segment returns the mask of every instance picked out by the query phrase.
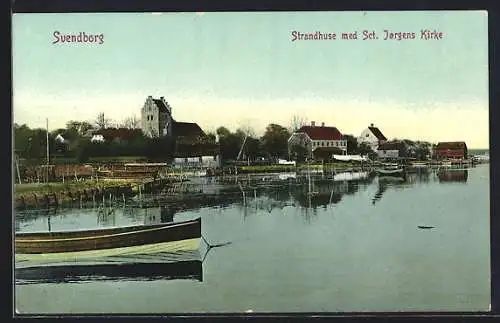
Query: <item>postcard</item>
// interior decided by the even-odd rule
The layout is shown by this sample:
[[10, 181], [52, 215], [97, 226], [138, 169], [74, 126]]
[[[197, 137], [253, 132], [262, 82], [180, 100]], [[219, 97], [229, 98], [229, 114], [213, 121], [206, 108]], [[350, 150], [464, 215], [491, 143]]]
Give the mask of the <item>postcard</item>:
[[488, 16], [486, 11], [325, 11], [317, 12], [179, 12], [14, 14], [12, 19], [13, 65], [13, 187], [15, 309], [18, 314], [70, 314], [299, 313], [464, 312], [490, 311], [490, 224], [488, 45]]

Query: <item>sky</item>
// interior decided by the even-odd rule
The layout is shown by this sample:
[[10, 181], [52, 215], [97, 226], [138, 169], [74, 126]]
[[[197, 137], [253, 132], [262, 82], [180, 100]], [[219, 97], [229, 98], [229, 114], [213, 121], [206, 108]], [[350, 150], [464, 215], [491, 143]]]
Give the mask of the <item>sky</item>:
[[[469, 148], [489, 148], [488, 55], [487, 11], [414, 11], [409, 12], [250, 12], [162, 13], [14, 14], [12, 21], [13, 63], [13, 122], [34, 127], [44, 127], [48, 117], [50, 130], [62, 127], [70, 120], [95, 120], [98, 113], [104, 112], [107, 117], [117, 122], [134, 115], [140, 118], [140, 110], [148, 95], [165, 98], [173, 108], [173, 116], [177, 121], [196, 122], [206, 131], [213, 131], [221, 125], [235, 131], [238, 127], [249, 126], [261, 135], [268, 123], [276, 123], [288, 127], [293, 116], [338, 128], [343, 133], [358, 136], [371, 122], [380, 128], [386, 137], [432, 141], [466, 141]], [[103, 35], [103, 43], [56, 43], [55, 31], [61, 35], [70, 34]], [[293, 40], [293, 31], [304, 33], [336, 33], [336, 40]], [[385, 39], [385, 31], [415, 33], [414, 39]], [[421, 30], [442, 32], [442, 39], [421, 39]], [[363, 30], [375, 32], [378, 39], [363, 40]], [[357, 39], [341, 39], [341, 33], [357, 33]]]

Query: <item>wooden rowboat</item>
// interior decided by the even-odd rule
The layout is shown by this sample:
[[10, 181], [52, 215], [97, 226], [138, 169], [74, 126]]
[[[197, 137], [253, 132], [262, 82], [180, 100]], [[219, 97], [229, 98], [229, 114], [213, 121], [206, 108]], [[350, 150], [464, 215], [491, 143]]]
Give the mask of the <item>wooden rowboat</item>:
[[403, 168], [382, 168], [384, 169], [380, 169], [376, 170], [377, 174], [383, 176], [404, 176], [405, 171], [404, 170]]
[[172, 223], [133, 226], [81, 231], [30, 233], [15, 233], [15, 262], [32, 260], [53, 261], [65, 260], [76, 261], [92, 258], [139, 254], [145, 254], [161, 252], [198, 249], [201, 236], [201, 217], [194, 220]]

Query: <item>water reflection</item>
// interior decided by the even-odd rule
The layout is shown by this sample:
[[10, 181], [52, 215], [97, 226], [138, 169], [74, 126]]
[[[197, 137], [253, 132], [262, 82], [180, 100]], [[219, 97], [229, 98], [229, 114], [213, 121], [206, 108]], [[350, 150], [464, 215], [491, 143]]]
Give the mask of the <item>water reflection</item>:
[[[85, 228], [96, 222], [98, 227], [116, 226], [134, 224], [147, 224], [173, 222], [177, 214], [187, 211], [195, 212], [204, 208], [217, 209], [240, 206], [244, 218], [254, 214], [269, 214], [275, 210], [283, 211], [287, 208], [300, 208], [305, 217], [312, 217], [317, 208], [325, 208], [341, 203], [345, 196], [357, 194], [361, 190], [376, 185], [376, 193], [366, 201], [375, 206], [389, 189], [399, 190], [435, 181], [440, 183], [459, 182], [467, 182], [468, 170], [433, 170], [422, 168], [410, 170], [404, 178], [378, 176], [373, 173], [363, 172], [348, 172], [337, 174], [271, 174], [235, 176], [228, 178], [198, 178], [168, 188], [158, 194], [146, 194], [104, 206], [83, 205], [82, 208], [59, 210], [55, 209], [30, 211], [18, 211], [16, 215], [16, 231], [23, 231], [34, 225], [38, 231], [54, 230], [54, 223], [57, 227], [56, 230], [65, 229], [82, 229], [82, 227], [68, 227], [74, 223], [78, 226], [85, 221], [90, 224], [81, 225]], [[46, 218], [42, 229], [39, 219]], [[85, 219], [73, 220], [80, 215]], [[62, 220], [69, 215], [68, 220]]]
[[32, 265], [24, 267], [16, 268], [15, 273], [16, 284], [61, 283], [66, 283], [100, 281], [127, 281], [138, 280], [143, 281], [183, 279], [190, 280], [203, 281], [203, 269], [202, 265], [203, 259], [198, 251], [178, 251], [180, 252], [163, 253], [159, 253], [147, 255], [135, 255], [132, 257], [108, 257], [105, 261], [89, 263], [56, 264], [48, 265]]
[[468, 170], [466, 169], [442, 169], [438, 171], [437, 175], [440, 183], [455, 182], [459, 182], [466, 183], [468, 178]]

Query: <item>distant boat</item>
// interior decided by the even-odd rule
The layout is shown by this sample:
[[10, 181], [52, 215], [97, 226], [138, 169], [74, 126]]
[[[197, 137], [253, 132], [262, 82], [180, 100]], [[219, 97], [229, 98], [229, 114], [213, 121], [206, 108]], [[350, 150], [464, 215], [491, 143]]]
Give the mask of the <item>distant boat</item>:
[[485, 163], [489, 162], [490, 158], [489, 153], [486, 153], [482, 154], [473, 156], [473, 160], [474, 160], [480, 163]]
[[44, 261], [61, 260], [71, 260], [75, 261], [83, 259], [112, 256], [151, 253], [184, 250], [195, 250], [199, 247], [201, 235], [201, 218], [193, 220], [180, 222], [101, 229], [80, 231], [28, 233], [15, 233], [15, 262], [21, 261], [40, 260]]
[[411, 167], [418, 168], [424, 168], [428, 166], [428, 163], [426, 162], [411, 162], [410, 165]]
[[418, 226], [419, 229], [430, 229], [434, 228], [434, 226]]

